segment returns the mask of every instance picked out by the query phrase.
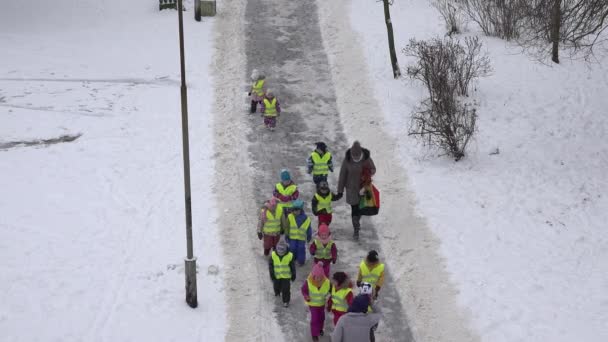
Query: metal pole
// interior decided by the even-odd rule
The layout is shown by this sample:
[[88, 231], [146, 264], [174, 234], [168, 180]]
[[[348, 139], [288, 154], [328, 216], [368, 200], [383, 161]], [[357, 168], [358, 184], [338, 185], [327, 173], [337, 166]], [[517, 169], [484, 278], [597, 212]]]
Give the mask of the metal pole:
[[187, 107], [187, 91], [185, 77], [184, 38], [183, 40], [183, 13], [182, 0], [178, 0], [178, 10], [180, 53], [181, 81], [181, 102], [182, 124], [183, 152], [184, 174], [185, 200], [186, 225], [187, 245], [187, 256], [185, 260], [186, 301], [191, 308], [197, 308], [196, 262], [196, 258], [193, 255], [192, 220], [191, 207], [190, 163], [189, 158], [188, 114]]

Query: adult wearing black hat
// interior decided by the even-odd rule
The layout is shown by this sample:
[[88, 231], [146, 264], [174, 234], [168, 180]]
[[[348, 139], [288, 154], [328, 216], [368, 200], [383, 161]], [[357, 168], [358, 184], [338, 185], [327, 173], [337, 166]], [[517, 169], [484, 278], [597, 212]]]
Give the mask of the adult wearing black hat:
[[[340, 318], [331, 336], [333, 342], [371, 342], [375, 341], [374, 332], [378, 324], [381, 317], [381, 312], [379, 307], [370, 302], [370, 296], [365, 294], [358, 294], [349, 307], [348, 312]], [[371, 303], [372, 312], [368, 313], [368, 308]]]
[[327, 151], [327, 145], [323, 142], [316, 142], [316, 148], [311, 154], [307, 160], [307, 172], [313, 175], [313, 182], [318, 186], [321, 181], [327, 182], [328, 173], [333, 171], [333, 164], [331, 152]]
[[344, 160], [341, 165], [337, 191], [341, 195], [346, 188], [346, 201], [351, 207], [351, 215], [354, 232], [353, 236], [355, 240], [359, 238], [360, 223], [361, 213], [359, 209], [360, 196], [360, 192], [365, 181], [365, 178], [370, 177], [375, 174], [376, 168], [370, 155], [370, 151], [362, 147], [358, 141], [354, 141], [353, 146], [346, 151]]

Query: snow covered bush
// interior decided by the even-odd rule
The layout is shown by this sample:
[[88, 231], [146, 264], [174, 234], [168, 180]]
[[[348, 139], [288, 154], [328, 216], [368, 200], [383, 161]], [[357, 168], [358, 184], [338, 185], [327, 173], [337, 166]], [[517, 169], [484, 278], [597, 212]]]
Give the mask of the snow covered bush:
[[408, 76], [423, 83], [429, 92], [429, 97], [423, 101], [413, 114], [408, 133], [421, 139], [426, 146], [437, 146], [458, 161], [464, 156], [466, 147], [475, 130], [475, 126], [477, 114], [474, 104], [467, 101], [472, 81], [476, 78], [488, 75], [491, 70], [489, 58], [480, 53], [482, 44], [477, 37], [466, 37], [464, 46], [452, 39], [441, 39], [435, 38], [429, 41], [418, 41], [413, 38], [404, 50], [405, 55], [418, 59], [416, 63], [407, 67]]
[[447, 33], [448, 36], [452, 36], [453, 34], [457, 34], [462, 32], [464, 24], [464, 21], [461, 10], [459, 9], [461, 0], [433, 0], [432, 4], [439, 12], [446, 23]]
[[481, 29], [486, 35], [499, 37], [508, 40], [514, 39], [519, 37], [520, 26], [527, 0], [459, 0], [461, 11], [471, 20], [479, 25]]

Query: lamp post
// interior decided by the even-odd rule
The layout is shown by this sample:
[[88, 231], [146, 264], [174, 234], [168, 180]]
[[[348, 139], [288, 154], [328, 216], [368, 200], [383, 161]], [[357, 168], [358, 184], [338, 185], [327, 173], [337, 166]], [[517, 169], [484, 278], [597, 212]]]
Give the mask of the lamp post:
[[190, 171], [189, 150], [188, 122], [187, 99], [187, 92], [185, 78], [185, 67], [184, 48], [183, 29], [182, 0], [178, 0], [178, 14], [179, 30], [180, 52], [181, 82], [181, 103], [182, 125], [183, 154], [184, 172], [185, 202], [186, 225], [187, 247], [187, 256], [185, 259], [185, 277], [186, 299], [187, 304], [193, 308], [197, 307], [196, 261], [196, 259], [193, 255], [191, 199]]

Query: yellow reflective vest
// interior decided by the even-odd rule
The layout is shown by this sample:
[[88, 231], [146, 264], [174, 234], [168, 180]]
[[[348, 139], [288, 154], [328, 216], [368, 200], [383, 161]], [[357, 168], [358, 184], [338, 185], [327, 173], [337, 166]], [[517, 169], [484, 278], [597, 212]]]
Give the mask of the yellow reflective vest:
[[316, 150], [311, 153], [311, 157], [313, 164], [313, 169], [312, 174], [315, 175], [327, 175], [329, 172], [329, 168], [328, 163], [331, 157], [331, 152], [327, 152], [321, 157]]
[[261, 97], [264, 96], [264, 92], [263, 88], [265, 81], [264, 79], [260, 80], [259, 80], [253, 83], [252, 90], [252, 92]]
[[378, 280], [384, 271], [385, 266], [384, 264], [380, 264], [374, 268], [370, 271], [370, 270], [365, 263], [363, 260], [360, 264], [360, 272], [362, 277], [362, 281], [370, 283], [374, 288]]
[[313, 283], [310, 278], [308, 280], [307, 278], [310, 301], [305, 302], [308, 306], [321, 307], [325, 306], [326, 299], [329, 294], [330, 290], [330, 283], [329, 279], [325, 278], [320, 288], [317, 288]]
[[317, 200], [317, 211], [322, 211], [320, 210], [325, 209], [327, 214], [333, 213], [332, 212], [332, 208], [331, 204], [333, 197], [333, 196], [330, 192], [326, 197], [322, 197], [319, 193], [315, 193], [315, 197]]
[[274, 250], [271, 255], [273, 262], [275, 279], [291, 279], [291, 270], [289, 265], [293, 258], [293, 253], [289, 252], [281, 259], [279, 255]]
[[276, 117], [277, 115], [276, 102], [277, 104], [277, 98], [275, 97], [270, 101], [266, 98], [264, 98], [264, 115], [267, 116], [272, 117]]
[[281, 218], [283, 214], [283, 211], [281, 207], [277, 205], [274, 214], [268, 209], [266, 209], [266, 220], [261, 231], [265, 234], [279, 234], [281, 226]]
[[289, 233], [289, 240], [299, 240], [306, 241], [307, 231], [310, 227], [310, 222], [311, 224], [310, 218], [307, 217], [300, 227], [298, 227], [294, 214], [290, 213], [288, 216], [289, 226], [290, 224]]
[[[284, 196], [292, 196], [295, 192], [297, 190], [297, 186], [296, 184], [292, 184], [286, 187], [285, 188], [281, 182], [277, 183], [275, 187], [280, 194]], [[283, 202], [279, 199], [278, 198], [278, 203], [277, 205], [283, 208], [291, 208], [292, 206], [292, 201]]]
[[316, 246], [315, 258], [322, 259], [331, 259], [331, 248], [333, 244], [333, 241], [331, 241], [325, 246], [317, 239], [315, 239], [314, 242]]
[[333, 287], [331, 292], [332, 306], [331, 310], [334, 310], [342, 312], [346, 312], [348, 309], [348, 305], [346, 301], [346, 298], [348, 294], [352, 292], [352, 288], [344, 288], [337, 291], [336, 291], [335, 287]]

